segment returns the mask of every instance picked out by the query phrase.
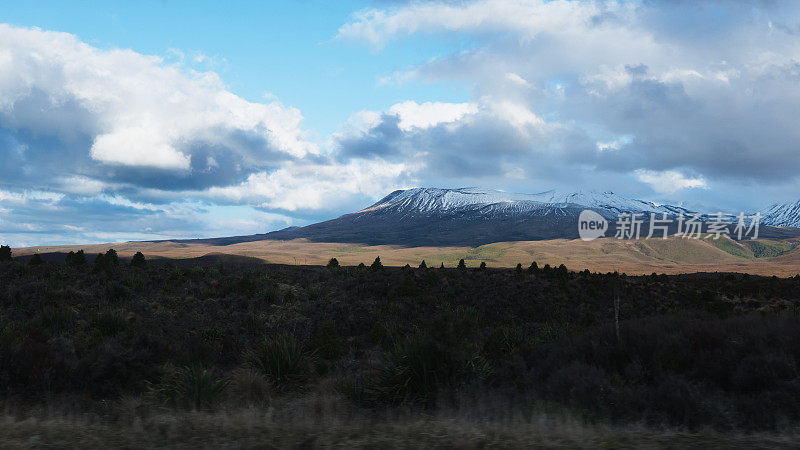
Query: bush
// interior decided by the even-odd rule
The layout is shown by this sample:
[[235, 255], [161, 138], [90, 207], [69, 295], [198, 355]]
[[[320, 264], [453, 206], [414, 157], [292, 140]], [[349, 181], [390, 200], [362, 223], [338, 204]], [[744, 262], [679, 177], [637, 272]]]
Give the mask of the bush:
[[465, 261], [464, 259], [460, 259], [458, 264], [456, 269], [463, 270], [461, 271], [466, 270], [466, 266]]
[[0, 262], [7, 262], [12, 261], [12, 253], [10, 247], [11, 246], [2, 245], [4, 246], [0, 246]]
[[327, 266], [329, 268], [338, 268], [341, 266], [336, 258], [331, 258], [328, 263]]
[[442, 345], [436, 340], [422, 336], [415, 336], [397, 343], [387, 352], [383, 361], [378, 367], [373, 379], [367, 381], [367, 389], [374, 401], [398, 404], [413, 402], [422, 402], [430, 405], [434, 403], [437, 393], [443, 389], [460, 383], [484, 379], [489, 373], [489, 366], [480, 356], [460, 357], [460, 352]]
[[328, 320], [321, 323], [312, 341], [312, 347], [314, 348], [318, 355], [327, 360], [336, 360], [341, 354], [341, 347], [335, 323], [332, 321]]
[[117, 253], [114, 249], [109, 249], [104, 256], [103, 261], [108, 267], [115, 267], [119, 265], [119, 259]]
[[90, 325], [90, 327], [96, 329], [105, 337], [111, 337], [123, 331], [127, 328], [127, 322], [121, 311], [114, 311], [112, 312], [104, 312], [99, 314], [92, 318]]
[[77, 252], [70, 251], [67, 255], [65, 261], [66, 265], [71, 266], [80, 266], [86, 264], [86, 259], [85, 254], [83, 250], [80, 250]]
[[481, 270], [485, 270], [487, 267], [486, 263], [482, 261], [480, 264], [479, 269]]
[[280, 334], [279, 335], [265, 339], [244, 355], [250, 367], [259, 371], [276, 384], [285, 384], [299, 382], [305, 379], [309, 372], [309, 365], [312, 354], [307, 351], [302, 343], [292, 334]]
[[212, 408], [216, 404], [223, 393], [228, 383], [224, 380], [215, 378], [212, 373], [198, 365], [181, 367], [173, 373], [166, 374], [158, 384], [148, 386], [148, 396], [151, 401], [160, 405], [179, 408], [202, 409]]
[[147, 264], [144, 256], [141, 251], [137, 251], [132, 258], [130, 265], [134, 267], [143, 268], [145, 268]]

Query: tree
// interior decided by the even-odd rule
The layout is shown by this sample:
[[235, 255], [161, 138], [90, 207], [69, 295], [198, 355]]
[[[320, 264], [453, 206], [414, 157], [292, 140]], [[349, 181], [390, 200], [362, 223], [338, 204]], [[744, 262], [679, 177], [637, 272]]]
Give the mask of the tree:
[[427, 269], [427, 266], [425, 260], [422, 260], [422, 261], [419, 266], [419, 269]]
[[0, 262], [5, 262], [12, 261], [12, 254], [10, 246], [4, 245], [5, 246], [0, 246]]
[[137, 251], [134, 255], [131, 261], [130, 265], [134, 267], [143, 268], [147, 267], [146, 266], [146, 261], [144, 255], [139, 251]]
[[85, 254], [83, 250], [80, 250], [77, 252], [70, 251], [67, 255], [65, 259], [66, 265], [71, 266], [77, 266], [84, 265], [86, 262]]
[[327, 265], [328, 268], [339, 268], [340, 266], [340, 265], [338, 261], [336, 257], [330, 259]]
[[109, 249], [106, 253], [104, 259], [104, 263], [109, 267], [115, 267], [119, 265], [119, 259], [117, 253], [114, 249]]
[[370, 269], [374, 271], [381, 270], [383, 269], [383, 266], [379, 256], [378, 256], [371, 265]]
[[445, 267], [443, 263], [443, 261], [440, 266], [440, 269], [444, 269]]
[[457, 267], [460, 270], [466, 270], [466, 266], [465, 261], [464, 259], [460, 259], [458, 264]]
[[366, 267], [364, 263], [362, 261], [357, 267], [357, 269], [365, 269]]
[[479, 269], [481, 270], [485, 270], [487, 266], [486, 263], [482, 261], [480, 264]]
[[29, 265], [34, 266], [42, 265], [43, 261], [38, 253], [35, 253], [31, 259], [29, 261]]
[[518, 263], [515, 270], [517, 274], [522, 274], [523, 272], [522, 266], [521, 263]]
[[539, 271], [539, 269], [537, 264], [534, 260], [527, 270], [528, 273], [538, 273]]
[[104, 260], [104, 255], [103, 253], [99, 253], [95, 259], [93, 263], [96, 268], [101, 268], [105, 265]]

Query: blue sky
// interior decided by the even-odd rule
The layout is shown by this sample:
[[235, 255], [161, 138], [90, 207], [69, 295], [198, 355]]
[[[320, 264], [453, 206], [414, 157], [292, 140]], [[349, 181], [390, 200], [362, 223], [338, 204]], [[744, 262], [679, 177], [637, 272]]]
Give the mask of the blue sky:
[[4, 2], [0, 18], [0, 240], [16, 246], [216, 236], [255, 233], [322, 220], [366, 206], [395, 189], [422, 186], [449, 187], [476, 186], [521, 192], [611, 190], [631, 197], [727, 211], [752, 210], [800, 198], [795, 167], [800, 163], [796, 119], [800, 98], [800, 5], [786, 1], [661, 1], [479, 0], [452, 2], [356, 1], [218, 2], [160, 1]]
[[[230, 90], [249, 101], [264, 102], [266, 94], [303, 111], [305, 125], [322, 139], [334, 131], [351, 115], [365, 109], [376, 110], [405, 100], [458, 102], [469, 100], [468, 88], [462, 83], [411, 83], [399, 86], [379, 82], [399, 68], [411, 67], [423, 60], [468, 48], [471, 40], [457, 38], [434, 40], [421, 37], [394, 44], [380, 52], [373, 52], [356, 42], [342, 42], [335, 39], [338, 28], [347, 21], [352, 13], [371, 5], [364, 1], [346, 1], [294, 0], [284, 2], [240, 1], [235, 2], [162, 0], [137, 2], [123, 1], [85, 1], [68, 4], [62, 1], [10, 2], [3, 7], [2, 20], [13, 25], [69, 32], [98, 48], [130, 48], [139, 53], [161, 56], [173, 61], [182, 52], [189, 67], [219, 72]], [[210, 59], [201, 63], [192, 60], [200, 54]]]

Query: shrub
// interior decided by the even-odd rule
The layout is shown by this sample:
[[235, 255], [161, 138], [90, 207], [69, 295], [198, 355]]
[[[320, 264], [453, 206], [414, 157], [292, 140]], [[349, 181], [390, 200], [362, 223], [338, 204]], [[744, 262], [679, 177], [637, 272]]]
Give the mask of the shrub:
[[337, 258], [331, 258], [328, 263], [327, 266], [329, 268], [339, 268], [340, 266], [339, 262], [338, 262]]
[[93, 317], [90, 324], [90, 327], [98, 330], [103, 336], [108, 337], [114, 336], [127, 328], [127, 322], [121, 311], [113, 311], [109, 312], [103, 312]]
[[523, 269], [521, 263], [518, 263], [515, 269], [515, 271], [517, 274], [521, 274], [523, 273]]
[[539, 272], [539, 269], [537, 264], [534, 260], [527, 270], [528, 272], [534, 274]]
[[44, 262], [43, 261], [39, 254], [35, 253], [29, 261], [29, 265], [32, 266], [36, 266], [40, 265]]
[[119, 265], [119, 259], [117, 253], [114, 249], [109, 249], [104, 256], [103, 260], [104, 264], [110, 267], [115, 267]]
[[336, 360], [341, 354], [341, 345], [335, 323], [332, 321], [328, 320], [321, 323], [312, 341], [312, 346], [319, 356], [328, 360]]
[[422, 260], [422, 261], [419, 266], [419, 269], [427, 269], [427, 266], [425, 260]]
[[198, 365], [181, 367], [173, 373], [166, 374], [158, 384], [148, 384], [148, 396], [150, 400], [160, 405], [172, 407], [196, 409], [207, 409], [213, 407], [218, 401], [229, 382], [214, 377], [212, 373]]
[[302, 343], [294, 336], [290, 334], [279, 334], [279, 335], [264, 339], [244, 356], [250, 367], [259, 371], [276, 384], [284, 384], [302, 381], [309, 373], [309, 363], [312, 355], [307, 351]]
[[482, 261], [480, 264], [479, 269], [481, 270], [485, 270], [487, 267], [486, 263]]
[[77, 318], [77, 314], [72, 310], [62, 307], [51, 305], [45, 305], [40, 312], [39, 319], [42, 326], [51, 332], [56, 333], [71, 328], [74, 324]]
[[0, 247], [0, 262], [5, 262], [12, 261], [12, 254], [10, 246], [4, 245]]
[[382, 364], [378, 366], [373, 379], [367, 382], [367, 390], [375, 401], [397, 404], [413, 402], [433, 403], [437, 394], [441, 389], [453, 386], [457, 383], [483, 379], [490, 371], [486, 362], [477, 355], [462, 359], [459, 352], [447, 347], [428, 337], [414, 336], [395, 344], [386, 354]]
[[383, 267], [380, 257], [376, 257], [376, 258], [372, 264], [371, 263], [370, 269], [374, 271], [381, 270], [383, 269]]
[[466, 270], [466, 266], [465, 261], [464, 259], [460, 259], [458, 264], [457, 267], [460, 270]]
[[71, 266], [80, 266], [86, 264], [85, 252], [82, 249], [77, 252], [70, 251], [66, 257], [65, 261], [66, 265]]
[[268, 405], [273, 394], [271, 385], [267, 379], [259, 372], [255, 370], [244, 368], [235, 371], [232, 375], [227, 390], [231, 398], [241, 404], [263, 406]]
[[132, 258], [130, 265], [133, 267], [144, 268], [147, 266], [146, 261], [144, 256], [141, 251], [137, 251]]

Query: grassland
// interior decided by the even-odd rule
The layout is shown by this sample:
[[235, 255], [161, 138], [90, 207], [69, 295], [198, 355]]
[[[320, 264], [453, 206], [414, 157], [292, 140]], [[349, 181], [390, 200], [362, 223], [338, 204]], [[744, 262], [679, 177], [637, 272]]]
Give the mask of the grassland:
[[330, 258], [336, 258], [344, 265], [368, 264], [379, 256], [386, 266], [418, 265], [423, 259], [429, 265], [453, 267], [463, 258], [469, 267], [476, 267], [483, 261], [490, 267], [513, 267], [520, 263], [526, 266], [532, 261], [542, 264], [558, 265], [563, 263], [570, 269], [603, 272], [619, 271], [630, 274], [716, 272], [738, 272], [765, 275], [791, 276], [800, 273], [800, 253], [795, 240], [772, 241], [766, 240], [735, 242], [728, 239], [673, 239], [621, 240], [606, 238], [588, 242], [564, 239], [541, 241], [501, 242], [475, 247], [414, 247], [310, 242], [304, 239], [285, 241], [270, 240], [215, 246], [206, 244], [163, 242], [137, 242], [66, 246], [47, 246], [15, 249], [14, 254], [23, 256], [38, 253], [65, 253], [69, 251], [83, 249], [89, 254], [103, 252], [113, 247], [122, 257], [129, 257], [140, 250], [149, 258], [189, 259], [211, 254], [227, 254], [256, 258], [269, 263], [300, 265], [325, 265]]

